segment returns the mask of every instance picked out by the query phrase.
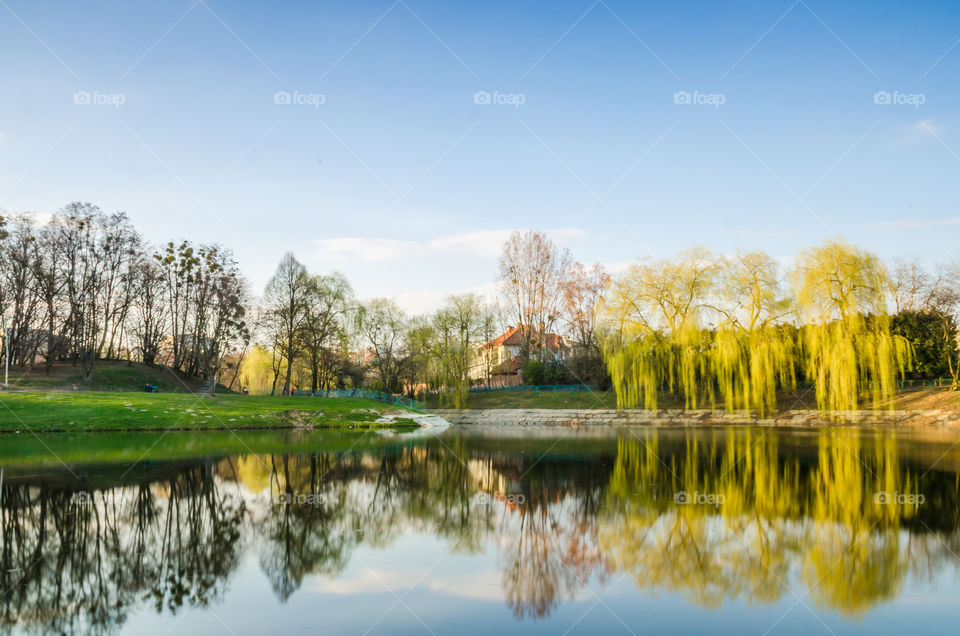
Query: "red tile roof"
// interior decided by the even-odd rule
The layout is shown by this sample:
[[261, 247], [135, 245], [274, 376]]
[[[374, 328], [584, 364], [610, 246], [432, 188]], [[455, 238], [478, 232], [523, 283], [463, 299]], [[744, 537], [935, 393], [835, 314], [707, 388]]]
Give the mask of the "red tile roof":
[[[512, 327], [493, 340], [483, 345], [481, 349], [493, 348], [503, 346], [516, 346], [518, 347], [522, 345], [522, 337], [520, 331], [520, 327]], [[545, 339], [545, 346], [555, 353], [561, 350], [569, 348], [563, 338], [557, 334], [547, 333]], [[524, 330], [531, 334], [531, 340], [539, 340], [540, 338], [537, 331], [528, 326]]]

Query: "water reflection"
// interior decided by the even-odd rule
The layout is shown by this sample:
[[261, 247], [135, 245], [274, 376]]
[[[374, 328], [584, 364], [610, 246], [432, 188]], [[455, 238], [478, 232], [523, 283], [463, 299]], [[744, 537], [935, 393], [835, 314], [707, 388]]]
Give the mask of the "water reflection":
[[203, 607], [225, 591], [227, 578], [237, 563], [240, 532], [244, 517], [244, 499], [224, 495], [209, 465], [178, 466], [167, 479], [87, 493], [57, 483], [5, 482], [2, 493], [2, 550], [0, 554], [0, 584], [3, 590], [2, 619], [5, 626], [21, 623], [40, 631], [72, 633], [78, 631], [106, 631], [124, 621], [130, 607], [144, 600], [158, 610], [175, 611], [186, 603]]
[[677, 593], [700, 607], [718, 607], [735, 598], [761, 604], [778, 601], [801, 583], [816, 606], [856, 617], [899, 595], [910, 576], [931, 579], [946, 568], [955, 572], [960, 551], [958, 475], [950, 446], [920, 445], [892, 434], [840, 429], [800, 435], [767, 430], [675, 431], [649, 430], [592, 440], [517, 440], [451, 435], [442, 439], [355, 452], [322, 452], [165, 461], [141, 470], [100, 466], [73, 467], [78, 478], [64, 471], [9, 473], [2, 485], [0, 569], [3, 626], [39, 632], [114, 631], [133, 611], [178, 612], [187, 607], [208, 607], [230, 593], [232, 579], [244, 554], [255, 554], [278, 602], [287, 602], [310, 576], [338, 577], [359, 547], [389, 549], [398, 537], [413, 533], [435, 537], [455, 553], [492, 558], [502, 578], [501, 596], [517, 619], [544, 619], [561, 604], [626, 574], [640, 591]]

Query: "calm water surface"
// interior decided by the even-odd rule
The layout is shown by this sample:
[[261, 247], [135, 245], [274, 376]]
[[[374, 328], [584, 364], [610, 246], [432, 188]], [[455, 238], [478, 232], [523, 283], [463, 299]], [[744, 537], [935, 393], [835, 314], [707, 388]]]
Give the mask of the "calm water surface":
[[13, 633], [246, 634], [279, 633], [687, 633], [736, 634], [957, 633], [960, 625], [960, 449], [956, 433], [835, 430], [710, 429], [636, 429], [607, 434], [468, 434], [451, 430], [431, 439], [324, 433], [157, 433], [0, 438], [2, 545], [0, 549], [0, 630]]

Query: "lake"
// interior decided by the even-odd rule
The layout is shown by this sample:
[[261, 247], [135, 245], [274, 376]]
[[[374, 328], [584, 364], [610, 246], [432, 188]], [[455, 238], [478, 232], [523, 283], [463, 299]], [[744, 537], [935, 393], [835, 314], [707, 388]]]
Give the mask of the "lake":
[[493, 433], [449, 430], [435, 437], [323, 432], [131, 433], [0, 437], [2, 544], [0, 548], [1, 630], [14, 633], [245, 634], [282, 633], [428, 633], [551, 634], [644, 633], [779, 634], [956, 633], [960, 610], [960, 453], [958, 432], [715, 427], [699, 428]]

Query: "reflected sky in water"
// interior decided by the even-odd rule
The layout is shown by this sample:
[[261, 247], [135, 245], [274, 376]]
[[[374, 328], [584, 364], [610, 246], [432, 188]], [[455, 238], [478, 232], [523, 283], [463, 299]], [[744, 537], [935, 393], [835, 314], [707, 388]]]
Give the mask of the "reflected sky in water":
[[324, 433], [177, 434], [123, 434], [0, 439], [0, 463], [3, 467], [0, 628], [12, 633], [268, 633], [306, 631], [325, 633], [772, 633], [955, 633], [960, 609], [960, 454], [955, 433], [835, 429], [820, 431], [740, 428], [636, 429], [608, 433], [484, 434], [450, 431], [431, 439]]

